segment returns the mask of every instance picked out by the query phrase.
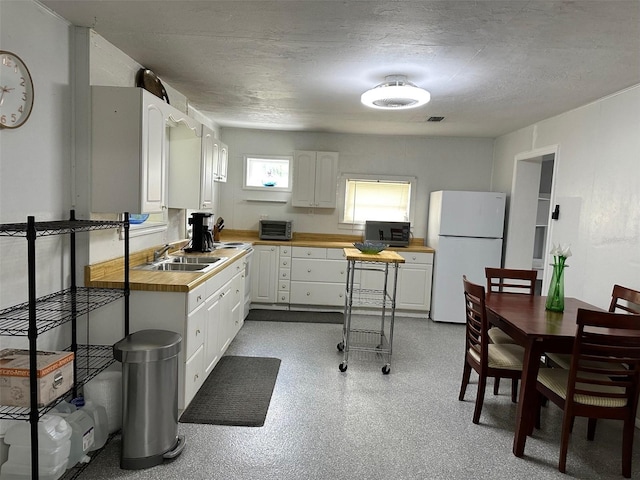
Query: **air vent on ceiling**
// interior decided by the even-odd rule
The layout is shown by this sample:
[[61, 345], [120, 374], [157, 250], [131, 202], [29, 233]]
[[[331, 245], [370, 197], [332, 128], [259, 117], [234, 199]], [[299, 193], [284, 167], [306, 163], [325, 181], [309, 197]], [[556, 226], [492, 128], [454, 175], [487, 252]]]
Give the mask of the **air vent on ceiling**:
[[427, 120], [429, 122], [440, 122], [445, 119], [444, 118], [443, 116], [430, 116], [432, 117], [428, 117]]

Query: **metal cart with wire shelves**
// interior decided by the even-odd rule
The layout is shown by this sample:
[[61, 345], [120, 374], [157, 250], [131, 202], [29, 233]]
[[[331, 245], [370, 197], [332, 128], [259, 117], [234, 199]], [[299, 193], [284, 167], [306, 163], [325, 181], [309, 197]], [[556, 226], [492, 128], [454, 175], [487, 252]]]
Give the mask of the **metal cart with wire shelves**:
[[[350, 352], [361, 351], [374, 353], [383, 358], [384, 364], [381, 372], [386, 375], [390, 372], [395, 314], [395, 308], [398, 268], [398, 264], [405, 262], [404, 258], [394, 251], [384, 251], [374, 254], [365, 254], [354, 248], [344, 248], [344, 253], [348, 263], [347, 270], [344, 317], [342, 341], [337, 345], [337, 350], [343, 352], [343, 360], [339, 365], [339, 370], [344, 373], [347, 369]], [[359, 306], [371, 306], [380, 307], [380, 322], [379, 329], [368, 329], [352, 328], [352, 309]], [[357, 288], [354, 279], [358, 270], [362, 275], [377, 276], [381, 274], [382, 278], [370, 285], [362, 279], [362, 283]], [[373, 286], [377, 287], [381, 284], [382, 288], [361, 288], [365, 286]], [[387, 324], [387, 315], [390, 319]], [[391, 272], [392, 278], [388, 278]]]

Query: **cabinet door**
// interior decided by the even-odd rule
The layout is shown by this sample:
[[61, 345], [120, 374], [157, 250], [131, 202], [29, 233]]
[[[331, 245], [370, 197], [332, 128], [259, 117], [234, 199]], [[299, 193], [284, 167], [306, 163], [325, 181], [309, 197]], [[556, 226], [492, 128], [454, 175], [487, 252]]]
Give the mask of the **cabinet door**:
[[213, 131], [203, 125], [201, 144], [202, 172], [200, 198], [200, 204], [202, 209], [212, 209], [215, 197], [214, 166], [215, 159], [214, 155], [216, 150], [214, 147], [214, 138]]
[[206, 336], [204, 344], [204, 358], [205, 374], [209, 375], [211, 371], [219, 359], [220, 353], [220, 338], [223, 334], [220, 330], [220, 321], [222, 305], [222, 290], [218, 290], [208, 298], [205, 306], [207, 311], [206, 318]]
[[294, 155], [292, 196], [292, 206], [305, 207], [313, 207], [315, 203], [315, 187], [316, 165], [316, 152], [312, 151], [296, 151]]
[[184, 399], [179, 406], [181, 409], [185, 409], [203, 384], [205, 377], [203, 366], [204, 348], [202, 345], [186, 362], [185, 366], [184, 391]]
[[244, 318], [243, 314], [244, 310], [244, 278], [245, 276], [244, 271], [238, 274], [232, 279], [231, 286], [231, 300], [230, 302], [232, 306], [230, 319], [230, 341], [233, 340], [243, 324]]
[[274, 303], [276, 300], [277, 284], [278, 266], [278, 250], [276, 246], [254, 246], [254, 252], [251, 264], [251, 282], [252, 302], [267, 303]]
[[315, 171], [315, 198], [314, 203], [316, 207], [323, 208], [336, 208], [337, 179], [338, 161], [338, 153], [334, 152], [317, 152]]
[[227, 182], [228, 160], [228, 147], [225, 143], [220, 143], [219, 156], [219, 165], [218, 170], [219, 174], [217, 178], [219, 182]]
[[187, 318], [186, 332], [186, 336], [183, 348], [185, 351], [185, 358], [190, 358], [195, 352], [205, 341], [205, 336], [207, 316], [207, 310], [206, 305], [203, 304], [189, 314]]
[[398, 281], [396, 297], [396, 309], [403, 309], [425, 311], [429, 311], [430, 307], [432, 272], [432, 265], [428, 264], [408, 264], [401, 264], [398, 274]]
[[160, 213], [165, 206], [165, 181], [166, 162], [165, 121], [164, 114], [157, 102], [150, 102], [143, 105], [141, 158], [142, 162], [141, 167], [142, 174], [141, 211], [145, 213]]

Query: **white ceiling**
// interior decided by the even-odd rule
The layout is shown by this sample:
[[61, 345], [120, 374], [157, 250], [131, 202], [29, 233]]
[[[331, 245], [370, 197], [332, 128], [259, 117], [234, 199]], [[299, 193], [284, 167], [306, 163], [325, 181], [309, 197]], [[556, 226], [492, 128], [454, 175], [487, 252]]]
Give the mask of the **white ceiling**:
[[[406, 1], [390, 0], [232, 0], [228, 1], [152, 0], [40, 0], [45, 5], [74, 24], [89, 27], [186, 96], [194, 107], [213, 118], [220, 126], [373, 134], [442, 135], [496, 137], [640, 83], [640, 0], [547, 1], [543, 0]], [[360, 94], [393, 74], [407, 74], [409, 81], [432, 92], [432, 102], [418, 109], [388, 112], [370, 109], [359, 104]], [[425, 122], [429, 116], [445, 116], [442, 123]]]

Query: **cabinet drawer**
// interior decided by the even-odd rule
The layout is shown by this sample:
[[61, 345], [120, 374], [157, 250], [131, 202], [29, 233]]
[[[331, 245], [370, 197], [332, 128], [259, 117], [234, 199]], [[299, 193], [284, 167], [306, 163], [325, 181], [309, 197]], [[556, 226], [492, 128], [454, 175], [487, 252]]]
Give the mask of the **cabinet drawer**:
[[194, 289], [188, 293], [188, 300], [187, 313], [192, 311], [206, 300], [206, 289], [205, 284], [201, 284]]
[[291, 265], [291, 257], [282, 257], [281, 255], [280, 259], [280, 263], [279, 264], [281, 269], [284, 268], [289, 269]]
[[342, 260], [346, 262], [346, 257], [342, 248], [328, 248], [326, 251], [326, 257], [327, 259], [336, 260]]
[[344, 286], [346, 279], [347, 262], [338, 260], [325, 260], [323, 261], [294, 258], [292, 264], [291, 279], [297, 281], [337, 282]]
[[280, 268], [279, 271], [279, 280], [289, 280], [290, 278], [290, 268]]
[[326, 250], [328, 250], [324, 248], [302, 247], [293, 247], [292, 252], [292, 256], [296, 258], [303, 258], [322, 259], [326, 259]]
[[313, 282], [297, 282], [291, 281], [290, 304], [315, 305], [338, 306], [344, 306], [345, 284]]
[[433, 253], [404, 252], [397, 252], [405, 259], [406, 263], [429, 264], [433, 264]]
[[291, 257], [292, 246], [280, 246], [279, 249], [279, 253], [280, 257]]
[[281, 292], [286, 291], [284, 292], [288, 292], [290, 289], [290, 281], [288, 280], [279, 280], [278, 285], [278, 290]]
[[290, 303], [289, 297], [290, 299], [290, 293], [287, 291], [279, 291], [277, 294], [277, 303], [281, 303], [288, 304]]

